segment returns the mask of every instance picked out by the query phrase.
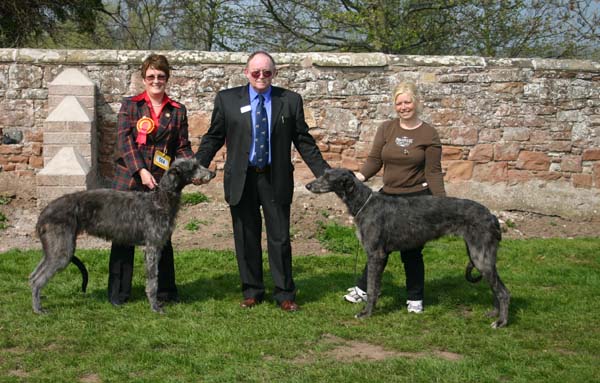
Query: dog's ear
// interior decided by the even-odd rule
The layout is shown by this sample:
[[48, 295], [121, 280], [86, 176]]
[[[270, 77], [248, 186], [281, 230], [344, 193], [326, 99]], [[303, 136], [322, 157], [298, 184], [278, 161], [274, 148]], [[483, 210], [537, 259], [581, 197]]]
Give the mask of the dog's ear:
[[355, 188], [356, 184], [356, 178], [351, 171], [349, 171], [344, 174], [343, 179], [342, 177], [343, 181], [344, 190], [349, 193], [353, 192]]

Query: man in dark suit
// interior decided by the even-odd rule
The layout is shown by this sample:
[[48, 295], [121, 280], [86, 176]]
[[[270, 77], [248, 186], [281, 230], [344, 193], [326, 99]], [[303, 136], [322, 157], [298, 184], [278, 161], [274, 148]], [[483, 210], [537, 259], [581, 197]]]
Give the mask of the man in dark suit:
[[294, 168], [291, 162], [291, 143], [295, 146], [315, 176], [320, 176], [329, 165], [324, 161], [304, 119], [303, 102], [300, 94], [271, 85], [276, 69], [272, 56], [265, 51], [256, 51], [249, 56], [244, 72], [249, 81], [248, 85], [220, 91], [215, 99], [210, 128], [203, 137], [196, 156], [201, 164], [207, 167], [218, 150], [227, 143], [227, 156], [224, 168], [224, 194], [231, 211], [236, 253], [244, 298], [240, 305], [246, 309], [264, 301], [265, 290], [263, 279], [261, 237], [262, 226], [261, 205], [266, 226], [269, 263], [275, 287], [273, 298], [284, 311], [295, 311], [299, 308], [295, 301], [296, 288], [292, 276], [292, 259], [290, 237], [290, 207], [292, 200], [294, 184], [293, 175]]

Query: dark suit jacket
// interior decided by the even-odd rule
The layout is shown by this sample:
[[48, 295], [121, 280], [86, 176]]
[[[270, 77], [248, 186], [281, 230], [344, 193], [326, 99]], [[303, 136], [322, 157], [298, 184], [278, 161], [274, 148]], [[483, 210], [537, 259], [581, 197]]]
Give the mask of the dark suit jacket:
[[193, 154], [188, 136], [188, 125], [186, 108], [181, 104], [172, 101], [166, 104], [159, 119], [159, 125], [153, 133], [147, 136], [146, 145], [140, 145], [136, 143], [138, 132], [136, 128], [137, 121], [143, 117], [151, 117], [149, 107], [143, 97], [137, 96], [124, 98], [118, 117], [118, 134], [117, 143], [118, 157], [116, 163], [115, 175], [113, 179], [113, 188], [119, 190], [148, 190], [141, 182], [138, 171], [143, 168], [148, 169], [158, 182], [164, 173], [163, 169], [153, 164], [154, 151], [159, 150], [171, 156], [171, 162], [176, 158], [191, 158]]
[[[244, 187], [252, 138], [251, 121], [251, 111], [241, 112], [241, 108], [250, 105], [248, 85], [220, 91], [216, 97], [209, 130], [203, 137], [196, 156], [204, 167], [208, 166], [216, 153], [223, 145], [227, 144], [227, 156], [224, 168], [224, 195], [227, 202], [234, 206], [239, 203]], [[309, 128], [304, 119], [303, 102], [300, 95], [289, 90], [273, 86], [271, 95], [272, 121], [270, 125], [271, 133], [271, 182], [277, 203], [291, 204], [294, 186], [293, 177], [294, 168], [291, 162], [291, 143], [294, 145], [315, 176], [321, 175], [329, 166], [323, 158], [313, 138], [308, 132]]]

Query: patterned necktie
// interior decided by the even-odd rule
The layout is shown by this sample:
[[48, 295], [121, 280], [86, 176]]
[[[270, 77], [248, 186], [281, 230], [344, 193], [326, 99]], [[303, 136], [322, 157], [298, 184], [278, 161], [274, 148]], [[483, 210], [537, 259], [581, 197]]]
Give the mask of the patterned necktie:
[[268, 137], [268, 118], [264, 103], [264, 95], [258, 95], [259, 99], [259, 103], [256, 110], [256, 122], [255, 153], [255, 161], [257, 167], [262, 168], [268, 165], [269, 152]]

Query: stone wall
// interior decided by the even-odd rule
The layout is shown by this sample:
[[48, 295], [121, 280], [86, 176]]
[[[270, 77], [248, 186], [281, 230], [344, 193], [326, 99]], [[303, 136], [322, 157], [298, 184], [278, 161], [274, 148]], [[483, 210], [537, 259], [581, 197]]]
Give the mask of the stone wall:
[[[444, 144], [443, 164], [449, 194], [479, 200], [494, 209], [514, 209], [571, 217], [594, 218], [600, 210], [600, 63], [588, 61], [527, 59], [494, 59], [478, 57], [434, 56], [396, 56], [377, 53], [367, 54], [308, 53], [304, 54], [274, 54], [280, 70], [274, 84], [296, 90], [304, 97], [306, 119], [325, 157], [332, 165], [357, 169], [365, 159], [378, 124], [394, 115], [390, 93], [397, 82], [407, 79], [418, 82], [425, 99], [423, 118], [437, 128]], [[0, 189], [25, 184], [43, 167], [43, 123], [49, 112], [48, 84], [66, 68], [77, 68], [94, 82], [97, 88], [96, 106], [99, 149], [98, 166], [105, 183], [112, 176], [116, 134], [116, 117], [122, 97], [135, 94], [143, 89], [138, 67], [149, 51], [0, 49], [0, 132], [3, 138], [0, 147]], [[191, 51], [165, 51], [173, 67], [168, 92], [171, 97], [185, 104], [189, 111], [190, 134], [195, 148], [209, 125], [213, 101], [216, 91], [246, 83], [242, 71], [247, 55], [243, 53], [226, 53]], [[300, 158], [295, 156], [297, 186], [312, 177]], [[223, 151], [214, 159], [218, 170], [223, 166]]]

